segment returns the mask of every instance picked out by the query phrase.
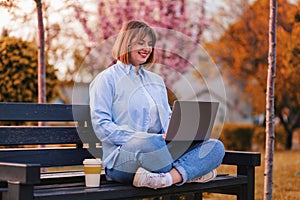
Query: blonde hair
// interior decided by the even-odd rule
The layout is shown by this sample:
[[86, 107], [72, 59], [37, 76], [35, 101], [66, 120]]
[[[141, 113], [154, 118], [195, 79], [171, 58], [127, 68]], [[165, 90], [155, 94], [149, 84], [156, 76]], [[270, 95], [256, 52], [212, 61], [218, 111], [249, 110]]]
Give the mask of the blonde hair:
[[147, 35], [151, 36], [152, 42], [152, 51], [149, 57], [145, 63], [142, 64], [145, 65], [151, 66], [155, 61], [154, 51], [154, 47], [156, 42], [156, 36], [154, 31], [150, 26], [143, 22], [139, 21], [129, 21], [125, 23], [124, 23], [118, 35], [113, 47], [112, 52], [114, 58], [118, 60], [119, 60], [125, 64], [130, 64], [129, 59], [129, 52], [130, 54], [129, 47], [132, 43], [132, 39], [136, 37], [138, 39], [135, 41], [139, 41], [142, 39]]

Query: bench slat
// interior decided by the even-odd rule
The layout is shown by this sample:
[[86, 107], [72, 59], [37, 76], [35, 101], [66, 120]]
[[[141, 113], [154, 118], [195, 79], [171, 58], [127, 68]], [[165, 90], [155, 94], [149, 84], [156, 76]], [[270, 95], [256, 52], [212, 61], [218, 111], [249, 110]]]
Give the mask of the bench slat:
[[6, 146], [7, 145], [28, 145], [49, 144], [78, 144], [82, 143], [80, 138], [78, 135], [76, 127], [0, 127], [0, 145]]
[[8, 102], [6, 103], [0, 103], [0, 121], [75, 121], [83, 121], [88, 120], [89, 114], [89, 105], [82, 105], [60, 104], [45, 104], [23, 103], [12, 103]]
[[174, 186], [167, 188], [155, 190], [147, 188], [137, 188], [130, 185], [126, 185], [117, 183], [106, 183], [101, 185], [101, 187], [91, 188], [87, 188], [83, 186], [73, 186], [67, 185], [64, 188], [60, 187], [46, 188], [36, 189], [34, 194], [35, 198], [39, 200], [49, 199], [66, 199], [79, 200], [86, 199], [84, 200], [103, 199], [112, 199], [135, 198], [139, 198], [154, 197], [154, 194], [158, 196], [167, 195], [172, 195], [188, 193], [197, 191], [198, 192], [202, 192], [208, 189], [242, 185], [247, 183], [247, 177], [243, 176], [225, 176], [227, 177], [216, 178], [216, 179], [206, 183], [195, 183], [185, 184], [179, 187], [178, 186]]
[[260, 166], [261, 162], [261, 154], [258, 152], [252, 152], [234, 151], [226, 151], [226, 153], [223, 159], [223, 164], [233, 165], [237, 165], [254, 166]]
[[17, 127], [0, 127], [0, 146], [19, 145], [27, 145], [50, 144], [71, 144], [94, 143], [100, 143], [99, 139], [95, 135], [93, 131], [92, 127], [57, 127], [53, 126], [49, 127], [21, 127], [15, 126]]
[[[0, 158], [1, 162], [18, 163], [35, 164], [39, 164], [43, 167], [69, 166], [76, 165], [81, 165], [85, 158], [91, 158], [95, 157], [86, 149], [76, 148], [63, 148], [59, 149], [33, 149], [23, 150], [25, 149], [19, 150], [7, 150], [9, 149], [0, 150]], [[94, 156], [102, 156], [102, 150], [100, 147], [98, 150], [98, 154]]]

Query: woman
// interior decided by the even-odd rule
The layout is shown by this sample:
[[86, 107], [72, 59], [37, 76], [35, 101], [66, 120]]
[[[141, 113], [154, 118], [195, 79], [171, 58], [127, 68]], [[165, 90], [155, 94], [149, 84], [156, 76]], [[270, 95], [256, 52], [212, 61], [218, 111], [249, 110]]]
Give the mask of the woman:
[[154, 62], [154, 49], [156, 41], [156, 36], [152, 28], [143, 22], [137, 21], [129, 21], [123, 25], [117, 38], [112, 51], [117, 63], [106, 69], [97, 76], [90, 85], [90, 102], [92, 122], [94, 130], [98, 138], [102, 141], [103, 151], [103, 163], [105, 167], [106, 174], [112, 179], [119, 182], [130, 183], [137, 187], [161, 188], [170, 186], [174, 184], [181, 185], [187, 182], [205, 182], [211, 180], [216, 176], [216, 172], [215, 168], [220, 165], [224, 155], [224, 146], [220, 141], [212, 139], [192, 146], [182, 155], [174, 160], [169, 147], [164, 140], [171, 114], [165, 85], [161, 77], [145, 69], [145, 67], [151, 66]]

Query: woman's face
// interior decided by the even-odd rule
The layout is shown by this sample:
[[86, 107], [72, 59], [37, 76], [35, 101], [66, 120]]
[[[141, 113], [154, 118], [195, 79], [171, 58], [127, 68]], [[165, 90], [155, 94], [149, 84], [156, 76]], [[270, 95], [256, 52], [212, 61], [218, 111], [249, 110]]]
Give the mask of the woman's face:
[[136, 37], [134, 38], [133, 39], [129, 49], [129, 60], [131, 64], [137, 67], [146, 62], [150, 55], [152, 51], [153, 42], [150, 36], [148, 35], [145, 36], [145, 37], [138, 41]]

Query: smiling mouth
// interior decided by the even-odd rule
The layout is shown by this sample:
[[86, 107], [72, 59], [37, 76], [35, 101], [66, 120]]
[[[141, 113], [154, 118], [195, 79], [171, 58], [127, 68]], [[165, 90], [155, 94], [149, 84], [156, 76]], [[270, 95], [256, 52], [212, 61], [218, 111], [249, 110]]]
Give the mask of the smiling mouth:
[[139, 54], [140, 55], [144, 58], [148, 57], [150, 53], [146, 52], [138, 52]]

